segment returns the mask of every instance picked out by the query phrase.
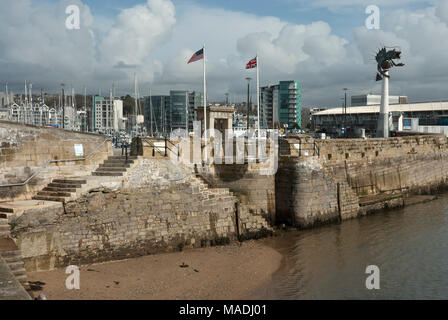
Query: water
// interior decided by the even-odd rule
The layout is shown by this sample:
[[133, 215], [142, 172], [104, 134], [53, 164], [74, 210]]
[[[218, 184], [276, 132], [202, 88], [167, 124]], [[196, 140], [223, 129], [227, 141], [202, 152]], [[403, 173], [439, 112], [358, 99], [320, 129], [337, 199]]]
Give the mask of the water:
[[[448, 194], [437, 200], [427, 203], [407, 207], [401, 210], [390, 211], [310, 230], [289, 232], [279, 237], [267, 240], [267, 244], [281, 252], [285, 257], [280, 269], [274, 274], [272, 283], [258, 293], [257, 298], [284, 299], [448, 299]], [[380, 270], [380, 290], [367, 290], [365, 283], [368, 276], [365, 272], [368, 265], [377, 265]]]

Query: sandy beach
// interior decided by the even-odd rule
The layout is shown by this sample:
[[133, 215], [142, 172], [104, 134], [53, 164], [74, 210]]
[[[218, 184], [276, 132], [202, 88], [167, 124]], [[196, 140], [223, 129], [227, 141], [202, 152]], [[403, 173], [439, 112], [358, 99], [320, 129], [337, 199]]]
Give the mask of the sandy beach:
[[86, 266], [80, 266], [80, 290], [66, 290], [65, 283], [67, 276], [64, 270], [28, 273], [29, 281], [42, 287], [34, 291], [35, 296], [43, 292], [49, 300], [154, 300], [177, 299], [200, 300], [215, 299], [250, 299], [257, 294], [257, 290], [269, 282], [273, 273], [279, 268], [282, 258], [281, 254], [259, 241], [249, 241], [241, 244], [237, 243], [222, 247], [216, 247], [186, 250], [182, 252], [171, 253], [148, 256], [126, 260]]

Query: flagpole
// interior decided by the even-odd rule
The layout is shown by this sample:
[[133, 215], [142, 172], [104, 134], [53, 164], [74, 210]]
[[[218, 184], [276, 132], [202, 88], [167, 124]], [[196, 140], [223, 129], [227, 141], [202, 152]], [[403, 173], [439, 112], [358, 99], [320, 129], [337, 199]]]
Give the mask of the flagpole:
[[259, 89], [260, 91], [259, 78], [259, 69], [260, 67], [258, 53], [257, 54], [256, 58], [257, 62], [257, 76], [256, 74], [257, 80], [257, 107], [258, 125], [257, 123], [258, 131], [258, 137], [260, 137], [260, 94]]
[[204, 54], [203, 61], [203, 75], [204, 95], [203, 99], [204, 103], [204, 123], [205, 143], [205, 152], [206, 150], [205, 156], [205, 160], [207, 160], [207, 109], [206, 111], [207, 104], [207, 100], [206, 81], [206, 62], [205, 43], [203, 46], [203, 56]]

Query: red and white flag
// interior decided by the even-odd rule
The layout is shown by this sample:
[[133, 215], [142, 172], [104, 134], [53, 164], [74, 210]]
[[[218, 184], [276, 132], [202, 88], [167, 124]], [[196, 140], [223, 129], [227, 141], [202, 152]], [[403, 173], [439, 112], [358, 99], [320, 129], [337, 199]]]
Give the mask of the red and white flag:
[[247, 63], [246, 68], [246, 69], [250, 69], [257, 68], [257, 58], [255, 58], [251, 60]]
[[193, 55], [190, 60], [189, 60], [187, 64], [189, 64], [193, 62], [198, 61], [204, 58], [204, 50], [203, 48], [199, 50], [195, 53]]

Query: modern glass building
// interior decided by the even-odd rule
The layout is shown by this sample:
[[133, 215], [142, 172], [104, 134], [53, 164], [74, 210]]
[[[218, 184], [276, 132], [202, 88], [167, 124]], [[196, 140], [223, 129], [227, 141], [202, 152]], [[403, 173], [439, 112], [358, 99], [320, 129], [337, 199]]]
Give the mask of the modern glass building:
[[[154, 134], [168, 134], [170, 131], [169, 126], [170, 120], [169, 116], [170, 102], [170, 96], [160, 96], [162, 95], [157, 96], [145, 97], [144, 114], [145, 124], [148, 133], [151, 132], [151, 125]], [[150, 98], [152, 103], [152, 120], [151, 117], [151, 107]]]
[[203, 94], [200, 92], [196, 92], [194, 91], [189, 93], [189, 129], [191, 133], [193, 130], [193, 121], [197, 119], [196, 111], [195, 111], [197, 107], [203, 106]]
[[261, 123], [263, 128], [268, 128], [285, 127], [286, 124], [289, 129], [297, 128], [301, 128], [301, 84], [297, 81], [280, 81], [279, 85], [271, 85], [260, 88], [261, 96], [261, 106], [260, 111]]
[[181, 90], [171, 90], [169, 96], [152, 96], [151, 98], [153, 114], [153, 118], [151, 121], [151, 110], [150, 97], [146, 97], [144, 110], [145, 116], [145, 124], [148, 131], [150, 133], [152, 123], [154, 133], [170, 134], [172, 130], [181, 129], [186, 129], [188, 125], [188, 131], [193, 131], [193, 122], [196, 118], [195, 109], [203, 104], [203, 94], [198, 92], [192, 92]]
[[170, 93], [170, 105], [171, 131], [178, 129], [186, 129], [187, 123], [188, 108], [189, 102], [188, 92], [184, 91], [172, 90]]

